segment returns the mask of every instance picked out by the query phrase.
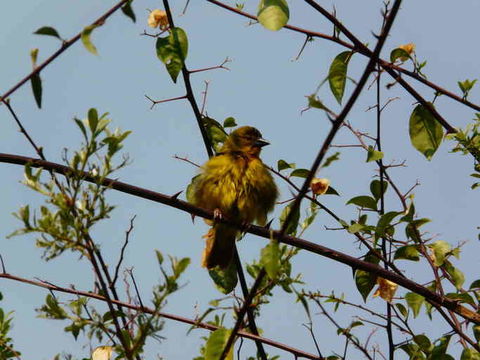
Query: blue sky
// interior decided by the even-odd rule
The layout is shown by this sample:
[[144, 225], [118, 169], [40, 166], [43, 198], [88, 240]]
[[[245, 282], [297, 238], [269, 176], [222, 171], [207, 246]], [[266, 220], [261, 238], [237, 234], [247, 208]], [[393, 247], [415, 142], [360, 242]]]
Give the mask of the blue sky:
[[[11, 97], [12, 105], [37, 143], [42, 146], [49, 161], [60, 161], [62, 149], [79, 147], [81, 139], [72, 119], [85, 117], [90, 106], [110, 114], [114, 125], [133, 132], [126, 142], [124, 150], [133, 162], [118, 175], [122, 181], [168, 194], [185, 189], [197, 169], [172, 157], [179, 154], [201, 164], [207, 158], [195, 119], [187, 102], [179, 101], [158, 105], [152, 110], [144, 95], [159, 99], [184, 95], [183, 83], [173, 84], [154, 52], [154, 39], [139, 35], [147, 26], [148, 9], [161, 8], [161, 1], [136, 0], [133, 5], [137, 18], [136, 25], [119, 12], [93, 33], [92, 39], [99, 52], [98, 57], [88, 53], [79, 41], [41, 73], [44, 92], [42, 110], [36, 106], [28, 83]], [[300, 114], [306, 103], [305, 95], [311, 94], [326, 75], [331, 61], [344, 48], [322, 40], [309, 43], [300, 60], [293, 61], [304, 40], [304, 36], [284, 30], [274, 33], [203, 1], [191, 1], [187, 14], [179, 16], [184, 4], [172, 1], [176, 24], [187, 32], [189, 40], [188, 68], [193, 69], [217, 65], [228, 56], [230, 71], [218, 70], [193, 75], [194, 92], [200, 103], [205, 81], [209, 81], [207, 114], [220, 121], [232, 115], [239, 124], [257, 126], [271, 143], [262, 154], [265, 162], [274, 166], [279, 158], [309, 168], [329, 128], [329, 123], [322, 113], [314, 110]], [[411, 145], [408, 136], [408, 119], [415, 101], [396, 85], [389, 91], [383, 89], [383, 99], [398, 97], [385, 111], [383, 144], [386, 162], [406, 160], [408, 167], [390, 170], [392, 176], [405, 193], [417, 180], [422, 184], [414, 190], [418, 214], [433, 220], [425, 229], [438, 238], [454, 244], [466, 241], [460, 267], [467, 274], [466, 286], [478, 277], [478, 191], [470, 191], [472, 159], [449, 153], [452, 144], [444, 142], [432, 161], [428, 162]], [[184, 278], [186, 286], [169, 300], [166, 311], [193, 318], [208, 307], [208, 301], [221, 296], [200, 264], [201, 236], [207, 229], [201, 220], [192, 223], [189, 215], [164, 206], [111, 191], [109, 198], [117, 207], [111, 220], [96, 229], [95, 236], [110, 262], [115, 263], [130, 217], [137, 216], [125, 265], [134, 268], [142, 293], [148, 300], [151, 288], [160, 278], [153, 249], [179, 257], [191, 257], [192, 263]], [[383, 58], [398, 45], [414, 42], [420, 59], [429, 61], [424, 71], [433, 82], [458, 93], [457, 81], [478, 77], [477, 21], [480, 5], [477, 1], [447, 2], [425, 0], [421, 2], [405, 1], [384, 49]], [[0, 14], [0, 47], [2, 54], [0, 73], [0, 92], [4, 92], [31, 70], [29, 49], [38, 48], [41, 62], [60, 45], [56, 39], [31, 34], [41, 26], [54, 26], [64, 38], [70, 38], [114, 4], [114, 2], [39, 0], [34, 2], [8, 2]], [[39, 205], [42, 199], [19, 183], [23, 176], [21, 167], [0, 163], [0, 175], [5, 185], [1, 191], [0, 252], [10, 273], [29, 278], [37, 277], [61, 285], [75, 284], [78, 289], [92, 289], [92, 276], [89, 266], [71, 254], [47, 263], [40, 260], [41, 250], [34, 248], [34, 237], [5, 238], [20, 225], [10, 214], [25, 204]], [[70, 352], [81, 358], [88, 356], [88, 350], [61, 331], [66, 324], [37, 318], [34, 309], [40, 306], [47, 293], [41, 289], [2, 280], [0, 290], [4, 295], [3, 308], [15, 310], [13, 338], [24, 358], [51, 359], [58, 351]], [[342, 149], [341, 159], [318, 176], [329, 178], [342, 197], [325, 197], [325, 203], [345, 219], [353, 218], [356, 213], [354, 206], [344, 206], [348, 198], [368, 193], [368, 185], [375, 174], [375, 165], [365, 163], [366, 156], [360, 149]], [[304, 312], [291, 295], [276, 291], [271, 303], [265, 307], [259, 322], [265, 336], [311, 352], [316, 350], [302, 323], [307, 321]], [[354, 288], [350, 268], [302, 251], [294, 261], [294, 272], [303, 273], [307, 289], [347, 294], [352, 301], [362, 301]], [[372, 33], [380, 28], [382, 1], [354, 2], [341, 0], [321, 3], [330, 10], [335, 5], [339, 17], [362, 41], [374, 44]], [[165, 342], [148, 346], [148, 356], [158, 353], [166, 359], [194, 358], [206, 332], [198, 329], [186, 337], [187, 326], [167, 321], [164, 332]], [[320, 214], [316, 223], [305, 234], [305, 239], [360, 256], [353, 237], [343, 232], [324, 230], [336, 224], [324, 214]], [[3, 105], [0, 109], [0, 152], [35, 156]], [[289, 1], [291, 8], [291, 24], [326, 33], [332, 33], [332, 27], [325, 19], [300, 2]], [[348, 119], [358, 129], [374, 131], [374, 113], [365, 111], [374, 101], [374, 90], [362, 94]], [[473, 112], [442, 96], [437, 103], [438, 109], [453, 126], [464, 127], [473, 117]], [[315, 330], [322, 349], [342, 351], [342, 343], [323, 317], [315, 316]], [[266, 241], [248, 235], [239, 245], [242, 259], [255, 259]], [[421, 281], [430, 280], [423, 264], [406, 265], [407, 275]], [[351, 59], [349, 75], [358, 80], [367, 61], [358, 54]], [[335, 112], [341, 110], [325, 85], [318, 94]], [[335, 139], [334, 144], [352, 144], [356, 141], [345, 129]], [[393, 210], [400, 210], [398, 202], [390, 192], [386, 205]], [[411, 80], [412, 84], [429, 100], [433, 92]], [[432, 325], [421, 318], [415, 324], [420, 333]], [[368, 302], [373, 308], [384, 309], [384, 301], [372, 298]], [[290, 190], [277, 178], [284, 200], [290, 197]], [[346, 326], [351, 319], [349, 313], [337, 314]], [[255, 13], [256, 3], [249, 1], [244, 10]], [[469, 98], [478, 103], [479, 92], [474, 88]], [[442, 325], [431, 331], [439, 334], [447, 328]], [[376, 342], [385, 344], [380, 330]], [[277, 206], [274, 216], [278, 216], [283, 206]], [[349, 82], [346, 97], [353, 87]], [[248, 345], [245, 354], [254, 349]]]

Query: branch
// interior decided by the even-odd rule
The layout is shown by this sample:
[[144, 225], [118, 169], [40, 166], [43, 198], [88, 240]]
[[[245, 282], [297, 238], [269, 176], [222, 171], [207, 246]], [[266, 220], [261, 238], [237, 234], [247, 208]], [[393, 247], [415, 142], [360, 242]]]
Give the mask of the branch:
[[[282, 237], [285, 233], [294, 215], [300, 207], [301, 202], [306, 194], [317, 171], [336, 134], [342, 125], [361, 92], [375, 66], [378, 57], [401, 4], [401, 0], [396, 0], [386, 21], [372, 56], [369, 61], [365, 69], [363, 74], [356, 87], [342, 111], [332, 124], [332, 127], [323, 144], [305, 180], [303, 185], [294, 201], [278, 235]], [[220, 360], [223, 360], [229, 348], [229, 343], [232, 343], [235, 336], [235, 330], [239, 328], [240, 324], [243, 320], [243, 316], [239, 317], [243, 309], [249, 308], [255, 292], [252, 288], [240, 311], [234, 328], [230, 334]], [[254, 287], [262, 281], [266, 274], [265, 268], [262, 268], [255, 281]]]
[[[480, 315], [464, 307], [453, 300], [436, 294], [425, 287], [415, 282], [374, 264], [360, 260], [352, 256], [306, 240], [283, 234], [278, 230], [273, 230], [251, 224], [246, 227], [245, 224], [232, 221], [223, 216], [219, 221], [240, 228], [244, 231], [264, 238], [269, 241], [272, 237], [282, 243], [300, 248], [344, 264], [354, 269], [364, 270], [392, 281], [403, 287], [424, 297], [430, 301], [453, 311], [466, 319], [480, 325]], [[174, 197], [111, 179], [106, 177], [100, 184], [109, 187], [118, 191], [163, 204], [203, 218], [213, 220], [214, 213], [198, 207]], [[55, 163], [17, 155], [0, 153], [0, 162], [19, 165], [29, 165], [35, 168], [43, 168], [67, 176], [73, 173], [72, 168]], [[96, 183], [96, 178], [84, 171], [84, 181]]]
[[[61, 287], [48, 282], [31, 280], [6, 273], [0, 273], [0, 278], [16, 281], [43, 288], [55, 292], [67, 293], [90, 298], [105, 302], [109, 302], [105, 297], [95, 293], [77, 290], [70, 288]], [[197, 321], [169, 313], [159, 312], [147, 307], [138, 306], [133, 304], [111, 299], [111, 302], [119, 306], [145, 313], [157, 315], [172, 320], [188, 324], [211, 331], [215, 331], [221, 327]], [[248, 332], [241, 331], [237, 334], [242, 337], [261, 342], [265, 344], [291, 353], [299, 357], [317, 360], [321, 360], [323, 358], [317, 356], [275, 341], [252, 334]]]
[[[397, 71], [404, 74], [445, 95], [450, 98], [480, 112], [480, 105], [475, 104], [429, 81], [417, 74], [400, 66], [393, 64], [388, 61], [379, 58], [378, 63], [386, 70], [388, 69], [394, 72]], [[285, 25], [283, 28], [312, 37], [325, 39], [326, 40], [331, 41], [351, 50], [354, 50], [367, 57], [371, 56], [370, 50], [364, 46], [362, 42], [359, 41], [353, 45], [338, 38], [333, 36], [292, 25]], [[223, 8], [229, 11], [256, 21], [258, 21], [257, 17], [225, 4], [216, 0], [206, 0], [208, 2]], [[341, 29], [337, 24], [334, 25]], [[354, 36], [350, 33], [353, 38]]]
[[[7, 98], [11, 95], [22, 86], [29, 80], [34, 76], [39, 73], [54, 60], [72, 45], [80, 39], [82, 31], [70, 39], [63, 42], [60, 48], [49, 57], [42, 63], [38, 65], [35, 69], [2, 95], [0, 97], [2, 100]], [[126, 3], [130, 0], [122, 0], [113, 7], [105, 13], [92, 23], [92, 25], [100, 25], [104, 23], [108, 17], [109, 17]]]
[[[207, 153], [209, 157], [213, 156], [213, 152], [212, 147], [210, 142], [205, 128], [203, 124], [202, 116], [195, 98], [191, 84], [190, 77], [190, 72], [187, 68], [185, 62], [182, 68], [182, 74], [186, 91], [187, 92], [186, 96], [191, 106], [195, 116], [201, 134], [204, 142]], [[163, 0], [164, 7], [167, 14], [168, 19], [171, 29], [175, 27], [169, 5], [168, 0]]]

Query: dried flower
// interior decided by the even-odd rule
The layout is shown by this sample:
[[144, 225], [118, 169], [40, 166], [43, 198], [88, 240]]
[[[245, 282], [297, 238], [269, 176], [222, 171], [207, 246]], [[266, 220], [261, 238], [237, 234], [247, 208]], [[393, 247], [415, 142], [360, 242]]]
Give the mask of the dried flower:
[[380, 296], [382, 298], [386, 301], [390, 303], [392, 302], [393, 298], [398, 287], [398, 284], [395, 283], [386, 279], [379, 277], [377, 277], [377, 283], [379, 286], [375, 292], [373, 296], [374, 297]]
[[113, 348], [112, 346], [99, 346], [93, 351], [92, 356], [92, 360], [109, 360], [111, 356]]
[[157, 28], [158, 27], [162, 30], [166, 30], [169, 26], [169, 24], [167, 14], [164, 10], [156, 9], [152, 11], [151, 11], [148, 18], [148, 25], [153, 28]]
[[312, 192], [316, 195], [320, 195], [325, 194], [328, 189], [330, 184], [330, 180], [325, 178], [313, 178], [311, 182], [311, 186]]

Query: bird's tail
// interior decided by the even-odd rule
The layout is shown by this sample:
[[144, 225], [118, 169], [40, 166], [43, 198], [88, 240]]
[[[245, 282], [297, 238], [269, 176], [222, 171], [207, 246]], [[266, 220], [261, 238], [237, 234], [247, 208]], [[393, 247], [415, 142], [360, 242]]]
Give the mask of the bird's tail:
[[211, 269], [217, 266], [223, 269], [227, 268], [231, 262], [233, 258], [236, 235], [238, 231], [234, 228], [225, 224], [218, 223], [213, 225], [209, 232], [204, 237], [206, 240], [206, 244], [202, 258], [202, 266]]

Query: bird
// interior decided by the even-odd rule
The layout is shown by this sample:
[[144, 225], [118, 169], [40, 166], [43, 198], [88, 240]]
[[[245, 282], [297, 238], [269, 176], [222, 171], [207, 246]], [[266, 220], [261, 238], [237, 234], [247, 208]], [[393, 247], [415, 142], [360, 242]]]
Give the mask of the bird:
[[228, 268], [232, 261], [235, 247], [235, 241], [239, 233], [237, 228], [217, 221], [224, 216], [230, 220], [245, 224], [255, 222], [263, 227], [266, 223], [267, 214], [272, 211], [279, 194], [276, 184], [266, 165], [262, 162], [259, 156], [263, 147], [270, 144], [262, 136], [259, 130], [250, 126], [242, 126], [231, 132], [227, 137], [218, 153], [207, 161], [201, 168], [200, 174], [195, 178], [192, 199], [193, 204], [213, 212], [214, 216], [213, 222], [207, 222], [212, 226], [205, 236], [206, 244], [202, 258], [202, 266], [210, 270], [218, 266], [221, 270]]

